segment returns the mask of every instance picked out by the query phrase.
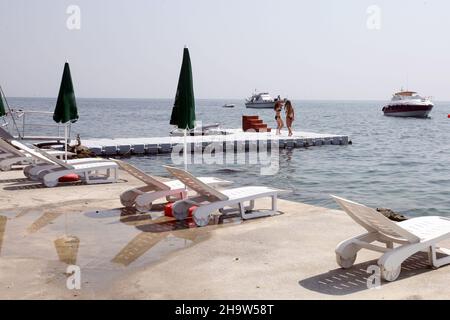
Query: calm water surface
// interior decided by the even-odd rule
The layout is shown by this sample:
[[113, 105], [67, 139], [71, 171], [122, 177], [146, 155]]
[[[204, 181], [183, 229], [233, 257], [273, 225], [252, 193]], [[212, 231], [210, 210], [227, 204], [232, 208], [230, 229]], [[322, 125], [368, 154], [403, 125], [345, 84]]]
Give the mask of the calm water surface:
[[[336, 207], [328, 194], [336, 194], [372, 206], [384, 206], [411, 215], [450, 215], [450, 119], [446, 118], [450, 110], [450, 103], [438, 102], [432, 112], [430, 119], [408, 119], [384, 117], [381, 111], [382, 101], [294, 101], [297, 117], [294, 125], [297, 130], [349, 135], [354, 144], [347, 146], [328, 146], [280, 151], [280, 170], [275, 176], [260, 176], [260, 166], [229, 164], [219, 165], [191, 164], [188, 169], [195, 174], [212, 175], [232, 180], [238, 185], [268, 185], [294, 190], [287, 198], [321, 206]], [[82, 138], [111, 138], [166, 136], [172, 127], [168, 125], [173, 100], [103, 99], [78, 99], [80, 119], [73, 127], [72, 133], [80, 133]], [[197, 105], [197, 118], [205, 123], [220, 122], [223, 127], [233, 128], [240, 127], [242, 114], [259, 114], [271, 127], [275, 125], [273, 111], [246, 109], [242, 100], [198, 100]], [[152, 156], [132, 157], [127, 160], [152, 174], [168, 176], [162, 166], [171, 162], [170, 156]], [[55, 99], [9, 98], [9, 104], [27, 109], [53, 111]], [[226, 103], [235, 103], [237, 108], [231, 109], [220, 107]]]

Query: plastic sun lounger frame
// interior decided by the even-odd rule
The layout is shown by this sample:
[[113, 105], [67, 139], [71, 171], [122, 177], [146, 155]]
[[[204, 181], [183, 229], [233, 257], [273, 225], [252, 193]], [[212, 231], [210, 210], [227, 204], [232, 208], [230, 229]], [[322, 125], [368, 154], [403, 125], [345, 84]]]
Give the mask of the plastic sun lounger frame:
[[0, 158], [0, 171], [8, 171], [12, 169], [12, 165], [23, 165], [35, 163], [36, 159], [33, 158], [23, 153], [10, 144], [10, 141], [15, 138], [7, 131], [0, 127], [0, 148], [3, 152]]
[[[364, 248], [370, 250], [384, 253], [377, 262], [381, 270], [381, 274], [384, 279], [388, 281], [394, 281], [399, 277], [401, 270], [401, 264], [409, 257], [420, 251], [424, 251], [428, 252], [429, 262], [433, 267], [437, 268], [450, 263], [450, 250], [437, 247], [437, 243], [450, 238], [450, 219], [437, 216], [429, 216], [413, 218], [397, 223], [389, 219], [380, 213], [373, 209], [357, 203], [332, 195], [335, 200], [350, 217], [357, 223], [367, 230], [367, 233], [349, 239], [339, 243], [335, 250], [337, 263], [341, 267], [346, 269], [352, 267], [355, 262], [358, 251]], [[385, 246], [379, 246], [371, 243], [377, 241], [385, 244]], [[441, 258], [437, 258], [437, 251], [447, 256]], [[395, 248], [394, 244], [399, 244]]]
[[[34, 163], [36, 164], [27, 165], [23, 170], [24, 175], [29, 179], [35, 181], [39, 180], [39, 176], [44, 172], [54, 169], [58, 169], [60, 167], [58, 164], [50, 163]], [[71, 165], [77, 164], [94, 163], [102, 162], [106, 162], [106, 160], [101, 158], [82, 158], [78, 159], [70, 159], [66, 162]]]
[[[117, 174], [118, 165], [112, 161], [107, 160], [92, 162], [73, 164], [67, 163], [57, 158], [34, 146], [31, 149], [15, 140], [10, 141], [14, 146], [21, 147], [25, 147], [24, 151], [33, 157], [44, 162], [53, 163], [56, 165], [50, 169], [39, 172], [38, 180], [47, 187], [54, 187], [58, 185], [60, 178], [68, 174], [74, 173], [79, 175], [82, 181], [88, 184], [111, 183], [117, 182], [118, 172]], [[103, 175], [98, 174], [100, 170], [105, 170], [107, 174]], [[90, 174], [94, 172], [94, 176]]]
[[0, 156], [0, 171], [10, 171], [13, 165], [27, 165], [35, 163], [36, 159], [29, 156], [19, 151], [19, 150], [12, 146], [7, 142], [0, 138], [0, 149], [4, 152]]
[[[152, 204], [156, 199], [166, 198], [167, 202], [172, 202], [176, 200], [187, 198], [187, 191], [185, 186], [178, 180], [165, 181], [165, 182], [158, 180], [130, 164], [120, 160], [114, 159], [110, 159], [116, 162], [120, 168], [146, 184], [145, 186], [128, 190], [122, 193], [120, 197], [121, 204], [127, 207], [131, 207], [135, 206], [139, 212], [146, 212], [151, 210]], [[205, 183], [212, 186], [223, 186], [232, 184], [232, 182], [212, 177], [202, 177], [201, 180]]]
[[[24, 175], [28, 178], [35, 181], [38, 180], [41, 173], [52, 169], [56, 169], [61, 166], [50, 161], [44, 162], [41, 161], [41, 163], [37, 163], [26, 166], [23, 170]], [[66, 162], [71, 165], [76, 164], [92, 163], [103, 162], [108, 162], [102, 158], [80, 158], [78, 159], [70, 159]], [[27, 148], [25, 145], [22, 147]], [[52, 153], [49, 154], [53, 155]], [[63, 153], [64, 156], [64, 152]]]
[[[197, 192], [199, 197], [180, 200], [175, 202], [173, 206], [173, 214], [179, 220], [187, 219], [189, 209], [194, 205], [193, 214], [193, 218], [197, 226], [208, 226], [212, 213], [217, 210], [224, 215], [238, 212], [243, 220], [261, 217], [270, 216], [277, 214], [277, 198], [279, 194], [291, 192], [288, 190], [283, 190], [266, 187], [256, 186], [233, 188], [219, 191], [206, 184], [188, 172], [184, 170], [168, 166], [164, 166], [170, 173], [191, 189]], [[270, 197], [272, 201], [271, 206], [271, 210], [250, 212], [254, 207], [256, 198]], [[248, 206], [244, 206], [246, 202], [250, 202]]]
[[[23, 170], [24, 175], [31, 180], [38, 180], [38, 176], [41, 171], [59, 167], [60, 166], [44, 158], [38, 159], [30, 155], [28, 151], [32, 150], [31, 148], [19, 141], [15, 140], [15, 146], [0, 138], [0, 149], [4, 151], [4, 153], [0, 155], [0, 170], [9, 172], [14, 164], [21, 165], [27, 165]], [[89, 162], [100, 162], [103, 160], [99, 158], [85, 158], [81, 159], [72, 159], [68, 160], [69, 164]], [[65, 151], [49, 150], [47, 154], [58, 157], [60, 159], [65, 155]], [[68, 155], [70, 156], [75, 155], [69, 151]]]
[[[25, 152], [21, 152], [22, 148], [19, 150], [6, 141], [0, 138], [0, 150], [2, 150], [2, 153], [0, 153], [0, 171], [10, 171], [13, 165], [40, 165], [44, 164], [32, 157]], [[61, 158], [65, 155], [65, 151], [54, 150], [50, 150], [46, 152], [53, 156]], [[74, 154], [69, 152], [68, 155], [70, 156]]]

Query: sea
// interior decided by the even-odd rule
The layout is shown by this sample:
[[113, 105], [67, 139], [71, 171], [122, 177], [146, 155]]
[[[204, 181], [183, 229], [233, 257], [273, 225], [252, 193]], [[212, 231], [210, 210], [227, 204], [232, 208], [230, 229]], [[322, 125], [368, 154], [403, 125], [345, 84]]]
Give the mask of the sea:
[[[427, 119], [385, 117], [382, 112], [383, 101], [311, 101], [293, 100], [296, 117], [293, 130], [344, 135], [348, 135], [353, 144], [342, 146], [331, 145], [279, 151], [279, 169], [275, 175], [261, 175], [260, 165], [251, 163], [229, 163], [219, 164], [193, 163], [188, 166], [189, 171], [200, 176], [214, 176], [233, 181], [235, 186], [252, 185], [262, 185], [291, 190], [284, 198], [324, 207], [338, 208], [330, 195], [338, 195], [369, 206], [389, 208], [409, 216], [432, 215], [450, 216], [450, 117], [450, 102], [435, 102], [435, 106]], [[173, 99], [102, 99], [80, 98], [77, 101], [80, 119], [72, 126], [71, 135], [80, 134], [81, 140], [93, 138], [121, 138], [167, 136], [172, 129], [169, 123]], [[258, 115], [272, 128], [276, 126], [273, 110], [246, 109], [243, 99], [201, 99], [196, 101], [197, 120], [201, 120], [203, 124], [220, 123], [222, 128], [240, 128], [243, 115]], [[124, 159], [153, 175], [170, 177], [162, 166], [173, 162], [170, 155], [134, 156]], [[7, 98], [11, 108], [52, 112], [56, 101], [52, 98]], [[38, 129], [36, 125], [45, 122], [52, 124], [52, 115], [48, 114], [26, 130], [49, 130], [44, 128]], [[234, 103], [236, 108], [223, 108], [224, 103]], [[32, 123], [32, 118], [26, 121]]]

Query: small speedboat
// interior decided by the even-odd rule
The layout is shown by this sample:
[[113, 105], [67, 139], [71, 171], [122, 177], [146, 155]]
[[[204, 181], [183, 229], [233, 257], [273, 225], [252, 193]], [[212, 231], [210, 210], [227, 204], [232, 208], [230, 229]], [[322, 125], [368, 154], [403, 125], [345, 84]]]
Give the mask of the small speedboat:
[[247, 108], [274, 108], [275, 100], [266, 92], [262, 92], [264, 93], [257, 93], [253, 94], [250, 98], [246, 99], [246, 103], [245, 104]]
[[226, 104], [221, 107], [225, 108], [234, 108], [235, 106], [235, 104]]
[[418, 95], [417, 92], [411, 91], [405, 91], [401, 90], [401, 91], [394, 94], [391, 100], [387, 105], [382, 108], [385, 116], [404, 117], [426, 118], [431, 111], [434, 105], [429, 98]]

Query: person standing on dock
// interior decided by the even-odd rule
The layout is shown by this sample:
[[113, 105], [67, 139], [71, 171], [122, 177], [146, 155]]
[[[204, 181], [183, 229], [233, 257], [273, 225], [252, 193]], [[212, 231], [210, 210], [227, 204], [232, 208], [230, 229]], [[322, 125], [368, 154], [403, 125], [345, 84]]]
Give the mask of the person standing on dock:
[[282, 129], [284, 125], [281, 115], [282, 107], [282, 103], [280, 100], [276, 99], [274, 107], [274, 110], [276, 114], [275, 117], [275, 119], [277, 123], [277, 127], [276, 134], [279, 135], [281, 134], [281, 129]]
[[286, 120], [286, 125], [288, 129], [289, 133], [288, 135], [291, 136], [293, 135], [292, 129], [292, 125], [295, 117], [294, 109], [290, 100], [287, 100], [285, 104]]

